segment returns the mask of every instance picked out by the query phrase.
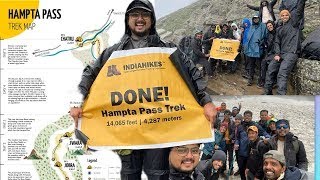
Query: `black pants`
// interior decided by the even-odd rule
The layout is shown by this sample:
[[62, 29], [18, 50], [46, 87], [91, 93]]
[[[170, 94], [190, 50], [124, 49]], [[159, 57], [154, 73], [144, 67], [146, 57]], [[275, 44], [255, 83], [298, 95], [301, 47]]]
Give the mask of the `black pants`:
[[137, 150], [133, 150], [131, 154], [130, 155], [126, 155], [124, 156], [120, 155], [121, 163], [122, 161], [121, 176], [121, 180], [140, 180], [141, 178], [142, 169], [143, 169], [148, 178], [148, 180], [167, 180], [169, 177], [169, 159], [168, 161], [169, 156], [170, 148], [163, 148], [161, 149], [155, 149]]
[[217, 60], [213, 58], [210, 58], [209, 62], [210, 64], [211, 70], [212, 68], [212, 73], [214, 73], [216, 69], [217, 64]]
[[198, 58], [198, 60], [194, 63], [199, 64], [201, 64], [205, 70], [205, 72], [208, 74], [206, 75], [212, 76], [213, 74], [212, 69], [209, 62], [207, 58]]
[[244, 62], [245, 74], [249, 75], [249, 70], [250, 70], [249, 66], [249, 62], [248, 57], [244, 54], [243, 53]]
[[261, 62], [261, 83], [264, 84], [265, 84], [266, 75], [268, 68], [268, 66], [273, 59], [274, 59], [274, 55], [272, 54], [273, 55], [269, 55], [264, 58]]
[[253, 80], [255, 72], [256, 66], [258, 67], [259, 73], [258, 72], [259, 76], [258, 82], [260, 83], [261, 78], [260, 76], [261, 72], [260, 74], [261, 66], [261, 59], [256, 57], [246, 57], [248, 58], [249, 74], [249, 79]]
[[238, 163], [240, 174], [241, 180], [246, 180], [245, 172], [247, 163], [247, 159], [249, 158], [245, 157], [244, 157], [240, 155], [238, 157]]
[[299, 55], [292, 53], [281, 54], [281, 60], [279, 61], [272, 60], [268, 67], [268, 69], [266, 77], [266, 82], [264, 87], [265, 89], [266, 94], [272, 94], [272, 90], [273, 80], [276, 76], [277, 78], [277, 86], [278, 84], [277, 94], [281, 95], [285, 95], [287, 91], [287, 83], [289, 74], [292, 70], [296, 63]]

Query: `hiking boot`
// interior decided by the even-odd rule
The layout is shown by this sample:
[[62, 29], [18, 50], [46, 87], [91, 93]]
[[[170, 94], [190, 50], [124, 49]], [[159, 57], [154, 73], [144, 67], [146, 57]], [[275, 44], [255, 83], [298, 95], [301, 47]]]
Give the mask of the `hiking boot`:
[[252, 79], [248, 79], [247, 86], [252, 86], [253, 80]]
[[112, 66], [108, 66], [107, 77], [109, 77], [113, 76]]
[[265, 90], [265, 92], [261, 95], [273, 95], [272, 91], [270, 90]]
[[121, 75], [121, 73], [116, 69], [116, 65], [112, 65], [112, 71], [113, 75]]
[[239, 170], [233, 174], [235, 175], [233, 176], [237, 176], [240, 175], [240, 171]]
[[242, 74], [242, 77], [246, 79], [249, 79], [249, 75], [247, 73], [243, 73], [245, 74]]
[[258, 83], [257, 86], [257, 88], [261, 89], [264, 88], [264, 84], [260, 83]]

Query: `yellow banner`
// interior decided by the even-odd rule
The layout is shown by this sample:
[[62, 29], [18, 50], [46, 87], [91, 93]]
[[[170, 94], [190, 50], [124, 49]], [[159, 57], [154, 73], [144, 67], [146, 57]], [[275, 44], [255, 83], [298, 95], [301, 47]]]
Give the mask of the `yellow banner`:
[[214, 39], [213, 42], [210, 53], [210, 57], [212, 58], [219, 59], [223, 60], [234, 61], [234, 60], [238, 54], [238, 50], [240, 43], [240, 42], [236, 40], [222, 39]]
[[81, 122], [81, 131], [89, 137], [88, 146], [105, 146], [110, 149], [130, 149], [153, 148], [166, 147], [191, 143], [198, 143], [212, 141], [212, 136], [209, 123], [206, 119], [203, 113], [203, 108], [197, 102], [169, 58], [169, 57], [177, 48], [144, 48], [140, 49], [118, 51], [114, 52], [101, 70], [98, 76], [92, 86], [88, 97], [83, 106], [83, 116]]

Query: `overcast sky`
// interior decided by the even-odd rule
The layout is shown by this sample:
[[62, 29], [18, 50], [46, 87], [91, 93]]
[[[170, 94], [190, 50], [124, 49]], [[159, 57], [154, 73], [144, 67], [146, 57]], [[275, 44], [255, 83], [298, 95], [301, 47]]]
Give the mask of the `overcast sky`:
[[156, 18], [158, 19], [173, 12], [190, 4], [198, 0], [155, 0], [155, 6]]

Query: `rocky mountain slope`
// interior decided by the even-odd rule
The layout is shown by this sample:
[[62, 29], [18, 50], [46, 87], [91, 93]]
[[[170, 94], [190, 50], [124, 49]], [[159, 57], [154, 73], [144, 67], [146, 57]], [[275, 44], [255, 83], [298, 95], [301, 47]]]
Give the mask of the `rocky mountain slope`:
[[[225, 1], [217, 0], [199, 0], [194, 3], [188, 6], [166, 16], [162, 18], [157, 21], [157, 26], [160, 34], [162, 38], [172, 41], [177, 42], [185, 35], [191, 35], [195, 29], [206, 29], [210, 24], [215, 23], [223, 23], [227, 21], [233, 21], [241, 24], [242, 19], [247, 17], [250, 18], [258, 13], [246, 7], [245, 2], [249, 4], [258, 6], [260, 2], [259, 0], [223, 0]], [[307, 0], [305, 11], [305, 15], [306, 19], [304, 32], [308, 33], [314, 30], [320, 23], [320, 14], [319, 9], [320, 3], [316, 0]], [[276, 17], [279, 12], [278, 10], [279, 6], [281, 0], [279, 0], [275, 6], [274, 9]]]

